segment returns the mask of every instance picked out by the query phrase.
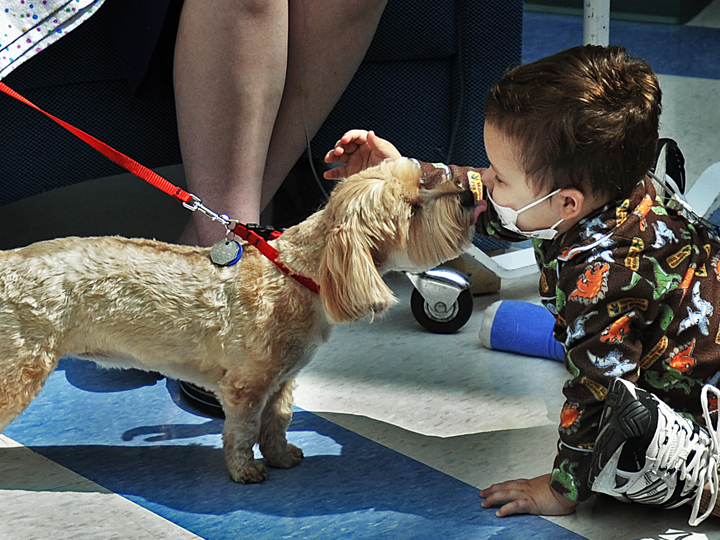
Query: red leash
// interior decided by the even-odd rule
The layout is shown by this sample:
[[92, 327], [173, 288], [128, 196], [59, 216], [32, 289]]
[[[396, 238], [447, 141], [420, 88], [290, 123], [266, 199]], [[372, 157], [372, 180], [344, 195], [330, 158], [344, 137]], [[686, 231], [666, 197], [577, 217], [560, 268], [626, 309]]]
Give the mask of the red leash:
[[[85, 132], [46, 112], [4, 84], [0, 81], [0, 91], [31, 107], [45, 115], [120, 166], [178, 200], [187, 208], [192, 211], [200, 211], [215, 221], [219, 221], [224, 224], [226, 228], [256, 248], [288, 275], [315, 293], [319, 292], [319, 285], [309, 278], [292, 272], [288, 267], [278, 260], [279, 252], [262, 237], [242, 223], [232, 221], [225, 215], [220, 215], [205, 207], [198, 197], [174, 185], [153, 171]], [[272, 238], [277, 238], [280, 233], [275, 233]]]
[[5, 93], [42, 113], [100, 152], [112, 161], [124, 168], [133, 174], [145, 180], [188, 206], [195, 197], [170, 183], [159, 175], [99, 140], [41, 109], [0, 81], [0, 89]]

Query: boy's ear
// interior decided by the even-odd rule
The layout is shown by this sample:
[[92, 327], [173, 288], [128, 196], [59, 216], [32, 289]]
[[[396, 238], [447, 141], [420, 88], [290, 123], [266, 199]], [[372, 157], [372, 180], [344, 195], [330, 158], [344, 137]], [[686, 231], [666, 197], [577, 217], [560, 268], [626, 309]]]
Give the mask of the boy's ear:
[[588, 211], [587, 205], [591, 203], [582, 192], [574, 188], [566, 188], [561, 190], [558, 194], [561, 198], [562, 203], [561, 212], [561, 217], [566, 221], [571, 221], [583, 217]]

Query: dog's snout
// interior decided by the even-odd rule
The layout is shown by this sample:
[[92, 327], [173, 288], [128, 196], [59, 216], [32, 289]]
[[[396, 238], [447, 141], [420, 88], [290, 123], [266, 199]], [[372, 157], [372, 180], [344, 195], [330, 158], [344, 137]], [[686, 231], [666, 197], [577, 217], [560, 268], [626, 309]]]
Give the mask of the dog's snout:
[[467, 208], [473, 208], [475, 205], [475, 197], [471, 190], [466, 190], [460, 193], [460, 199], [461, 205]]

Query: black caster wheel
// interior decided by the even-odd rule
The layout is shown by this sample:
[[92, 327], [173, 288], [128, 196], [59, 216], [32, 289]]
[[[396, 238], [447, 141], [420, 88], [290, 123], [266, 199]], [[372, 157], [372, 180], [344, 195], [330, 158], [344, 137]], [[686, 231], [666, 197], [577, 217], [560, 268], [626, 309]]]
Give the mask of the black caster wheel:
[[201, 387], [185, 381], [180, 381], [180, 387], [183, 398], [206, 414], [218, 418], [224, 418], [225, 416], [222, 407], [216, 397], [212, 392]]
[[417, 321], [427, 330], [433, 333], [444, 334], [451, 334], [463, 327], [471, 317], [473, 309], [473, 297], [469, 289], [462, 290], [453, 304], [448, 306], [441, 302], [431, 306], [417, 289], [414, 289], [411, 296], [411, 310]]

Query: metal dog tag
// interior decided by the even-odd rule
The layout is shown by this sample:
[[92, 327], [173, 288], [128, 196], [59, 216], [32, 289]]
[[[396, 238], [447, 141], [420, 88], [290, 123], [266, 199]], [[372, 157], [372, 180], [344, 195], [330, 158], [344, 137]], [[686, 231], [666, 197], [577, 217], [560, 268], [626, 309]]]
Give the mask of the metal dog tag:
[[223, 239], [213, 245], [210, 254], [211, 261], [218, 266], [232, 266], [238, 262], [242, 255], [242, 248], [238, 242], [234, 240]]

